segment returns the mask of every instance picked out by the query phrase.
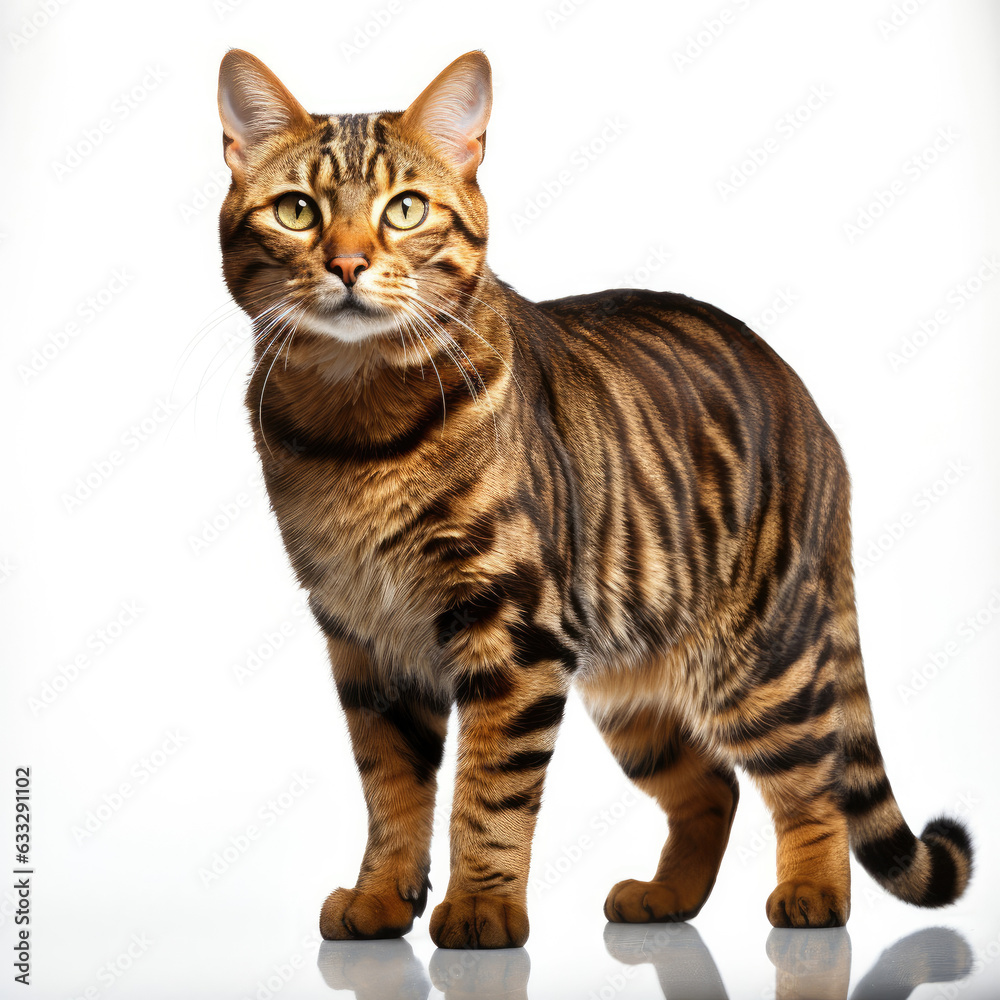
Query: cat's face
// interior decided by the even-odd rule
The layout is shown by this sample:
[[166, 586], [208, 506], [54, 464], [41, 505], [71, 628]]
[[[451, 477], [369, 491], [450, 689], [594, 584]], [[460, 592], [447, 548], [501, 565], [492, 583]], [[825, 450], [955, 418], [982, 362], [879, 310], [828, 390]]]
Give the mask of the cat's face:
[[441, 73], [405, 112], [331, 116], [309, 115], [265, 65], [247, 53], [232, 49], [220, 69], [219, 107], [223, 124], [225, 156], [234, 180], [219, 217], [225, 276], [233, 297], [257, 322], [258, 338], [293, 335], [299, 350], [310, 345], [327, 354], [338, 345], [397, 346], [408, 339], [436, 336], [442, 325], [462, 320], [468, 295], [485, 265], [486, 211], [475, 177], [482, 158], [491, 100], [489, 63], [479, 51], [462, 56]]

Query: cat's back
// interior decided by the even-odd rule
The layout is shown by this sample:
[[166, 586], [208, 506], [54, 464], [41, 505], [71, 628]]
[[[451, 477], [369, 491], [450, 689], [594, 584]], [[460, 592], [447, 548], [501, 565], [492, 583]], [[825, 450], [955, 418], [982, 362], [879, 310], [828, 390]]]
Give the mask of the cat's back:
[[773, 390], [786, 381], [799, 383], [793, 372], [761, 338], [737, 319], [718, 308], [682, 294], [638, 289], [615, 289], [539, 302], [536, 307], [555, 322], [556, 329], [542, 340], [555, 362], [563, 355], [572, 356], [578, 363], [589, 350], [612, 362], [627, 357], [631, 373], [640, 375], [648, 363], [663, 371], [683, 371], [692, 382], [720, 380], [731, 381], [752, 374], [767, 381]]
[[798, 376], [776, 352], [744, 323], [716, 307], [681, 294], [635, 289], [617, 289], [539, 302], [533, 307], [548, 319], [532, 346], [564, 406], [586, 397], [591, 406], [603, 399], [605, 415], [617, 417], [622, 410], [635, 409], [643, 419], [658, 414], [677, 435], [687, 431], [698, 437], [714, 422], [739, 453], [756, 438], [771, 438], [781, 427], [814, 430], [835, 447], [832, 434]]

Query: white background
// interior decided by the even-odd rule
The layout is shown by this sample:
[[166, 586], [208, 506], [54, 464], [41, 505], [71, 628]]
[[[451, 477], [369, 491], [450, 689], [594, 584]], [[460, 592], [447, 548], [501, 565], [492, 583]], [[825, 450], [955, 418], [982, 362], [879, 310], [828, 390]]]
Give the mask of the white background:
[[[489, 8], [451, 0], [396, 0], [360, 5], [262, 0], [183, 0], [159, 8], [116, 0], [6, 4], [2, 72], [5, 195], [0, 215], [3, 296], [4, 532], [0, 548], [4, 639], [0, 868], [13, 867], [13, 768], [32, 767], [33, 984], [17, 988], [5, 957], [0, 994], [66, 998], [326, 996], [332, 984], [371, 997], [404, 995], [379, 979], [414, 976], [412, 996], [426, 996], [427, 917], [401, 945], [323, 951], [327, 980], [317, 966], [316, 921], [326, 892], [355, 878], [366, 831], [363, 804], [319, 634], [307, 617], [259, 484], [241, 397], [250, 363], [246, 324], [231, 307], [221, 279], [216, 220], [224, 174], [215, 98], [218, 61], [231, 45], [259, 54], [312, 112], [402, 109], [451, 58], [481, 46], [494, 66], [495, 101], [481, 183], [491, 210], [491, 266], [529, 298], [546, 298], [628, 284], [676, 290], [710, 301], [754, 325], [798, 371], [840, 436], [852, 474], [862, 636], [880, 736], [897, 796], [913, 827], [943, 810], [966, 817], [980, 847], [977, 873], [966, 899], [940, 914], [915, 910], [887, 897], [857, 868], [850, 934], [855, 985], [888, 946], [920, 927], [954, 927], [985, 966], [971, 986], [920, 987], [917, 997], [994, 995], [1000, 983], [997, 732], [1000, 577], [996, 460], [998, 327], [999, 11], [986, 0], [848, 0], [834, 5], [765, 0], [660, 5], [618, 0], [512, 2]], [[545, 998], [663, 996], [651, 965], [627, 966], [604, 947], [601, 904], [614, 881], [652, 873], [664, 833], [659, 811], [630, 788], [574, 700], [561, 735], [536, 836], [527, 955], [493, 958], [448, 989], [460, 997], [493, 975], [509, 994]], [[774, 995], [764, 902], [774, 883], [773, 840], [758, 796], [748, 781], [715, 893], [695, 923], [732, 998]], [[446, 881], [450, 764], [445, 765], [428, 916]], [[3, 956], [12, 954], [11, 890], [0, 888]], [[89, 475], [92, 495], [72, 501]]]

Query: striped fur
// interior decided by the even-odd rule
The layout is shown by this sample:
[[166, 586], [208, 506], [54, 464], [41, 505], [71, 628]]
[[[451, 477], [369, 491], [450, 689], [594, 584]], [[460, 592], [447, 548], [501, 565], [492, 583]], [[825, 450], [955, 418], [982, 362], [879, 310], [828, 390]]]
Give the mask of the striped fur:
[[[219, 102], [234, 181], [219, 219], [226, 277], [231, 293], [255, 320], [257, 358], [246, 398], [267, 486], [292, 564], [325, 635], [369, 810], [369, 838], [357, 886], [333, 892], [322, 909], [321, 930], [327, 939], [404, 934], [425, 906], [435, 784], [449, 712], [456, 707], [460, 749], [451, 825], [451, 880], [431, 919], [431, 936], [442, 947], [520, 946], [527, 937], [526, 885], [533, 828], [569, 686], [573, 681], [624, 773], [664, 807], [670, 833], [652, 880], [619, 882], [604, 904], [609, 921], [684, 920], [698, 912], [713, 886], [739, 800], [735, 767], [751, 775], [773, 813], [778, 838], [778, 885], [766, 905], [775, 926], [842, 925], [851, 905], [848, 846], [881, 884], [909, 903], [940, 907], [961, 895], [972, 869], [969, 836], [955, 820], [936, 819], [917, 840], [903, 821], [884, 772], [862, 668], [852, 581], [848, 478], [838, 443], [794, 372], [751, 330], [716, 308], [680, 295], [625, 289], [532, 304], [498, 279], [486, 264], [487, 216], [474, 171], [484, 152], [490, 69], [480, 52], [456, 59], [404, 113], [309, 116], [255, 57], [234, 50], [223, 63]], [[287, 192], [304, 192], [317, 208], [319, 223], [302, 233], [281, 228], [273, 206]], [[416, 191], [430, 208], [413, 230], [394, 231], [383, 213], [392, 198]], [[352, 287], [331, 271], [330, 261], [346, 254], [368, 265]]]

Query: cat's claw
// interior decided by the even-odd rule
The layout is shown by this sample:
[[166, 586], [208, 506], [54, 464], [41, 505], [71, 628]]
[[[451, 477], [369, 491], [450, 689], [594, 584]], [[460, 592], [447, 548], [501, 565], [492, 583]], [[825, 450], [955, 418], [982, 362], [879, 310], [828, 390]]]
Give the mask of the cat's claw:
[[430, 936], [439, 948], [489, 949], [521, 947], [528, 938], [529, 924], [525, 905], [521, 902], [484, 893], [448, 897], [435, 907], [430, 921]]

